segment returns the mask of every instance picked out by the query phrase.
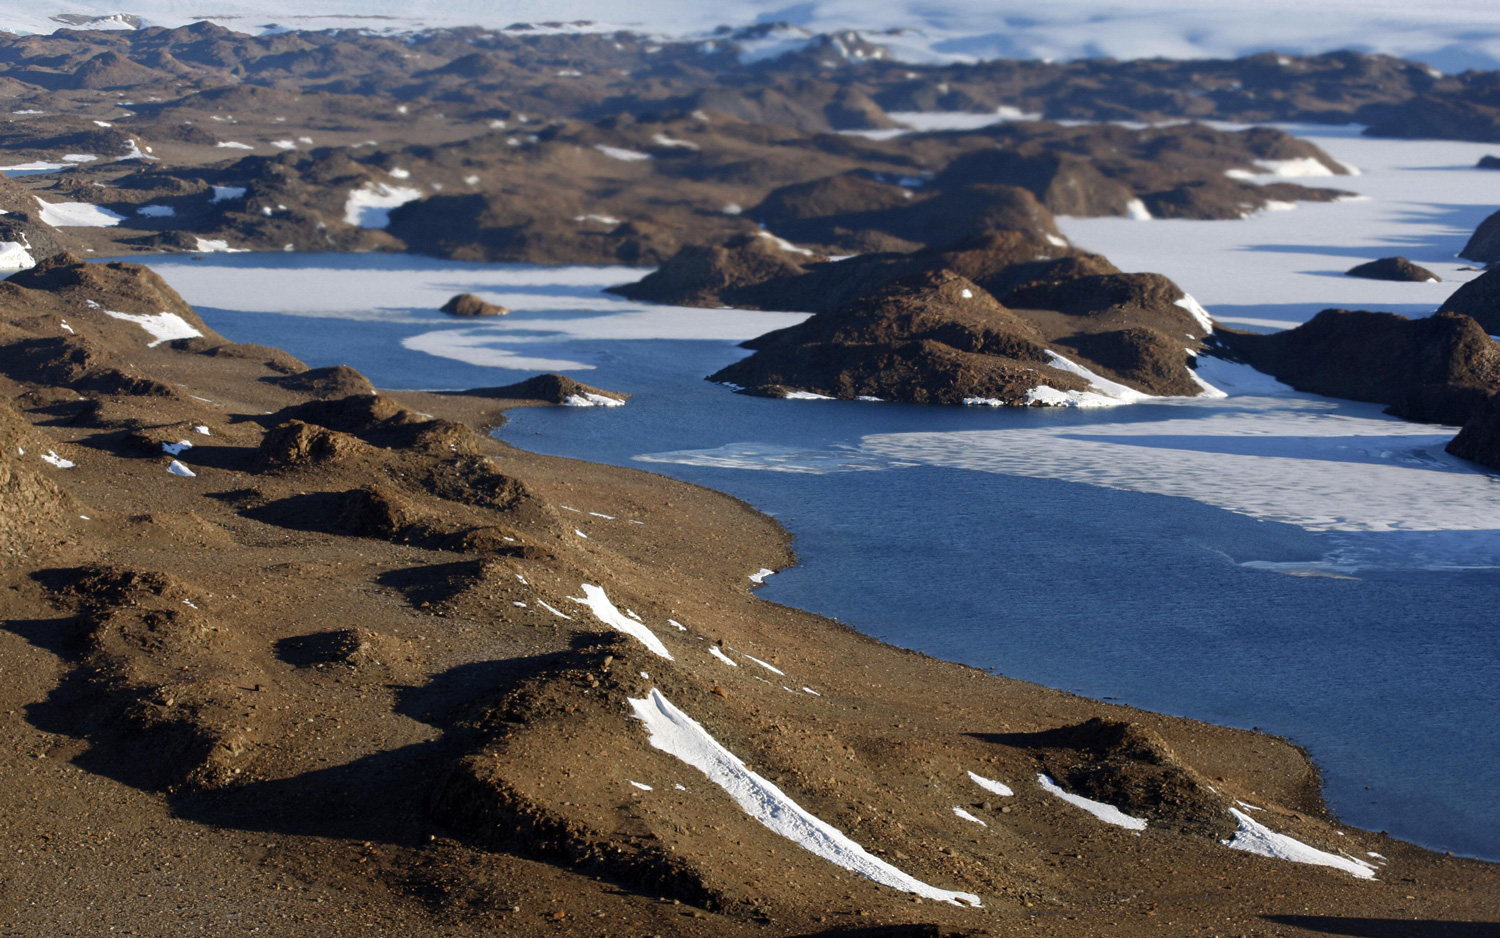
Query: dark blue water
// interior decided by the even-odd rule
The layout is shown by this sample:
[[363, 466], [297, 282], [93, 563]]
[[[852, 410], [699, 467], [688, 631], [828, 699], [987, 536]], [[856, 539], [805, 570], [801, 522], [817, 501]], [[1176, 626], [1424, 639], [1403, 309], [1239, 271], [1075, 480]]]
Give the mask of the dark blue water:
[[[624, 409], [535, 408], [516, 412], [500, 436], [530, 450], [655, 470], [735, 494], [776, 517], [795, 535], [800, 564], [769, 579], [762, 597], [842, 619], [881, 640], [1093, 697], [1287, 736], [1309, 749], [1324, 773], [1330, 804], [1344, 821], [1457, 853], [1500, 859], [1500, 817], [1491, 805], [1500, 785], [1500, 646], [1496, 631], [1500, 578], [1494, 572], [1360, 571], [1357, 579], [1294, 577], [1238, 566], [1241, 561], [1315, 561], [1340, 546], [1340, 537], [1258, 520], [1183, 499], [985, 472], [927, 467], [811, 474], [638, 462], [635, 456], [753, 442], [827, 454], [876, 433], [1063, 425], [1162, 419], [1161, 405], [1139, 405], [1103, 413], [759, 400], [735, 395], [700, 379], [742, 353], [724, 342], [575, 341], [572, 357], [598, 365], [576, 378], [635, 396]], [[383, 387], [457, 388], [508, 383], [526, 374], [463, 364], [404, 350], [401, 339], [453, 324], [434, 314], [409, 323], [370, 323], [200, 309], [209, 324], [232, 339], [280, 346], [315, 366], [348, 362]], [[1413, 535], [1359, 535], [1400, 552]]]

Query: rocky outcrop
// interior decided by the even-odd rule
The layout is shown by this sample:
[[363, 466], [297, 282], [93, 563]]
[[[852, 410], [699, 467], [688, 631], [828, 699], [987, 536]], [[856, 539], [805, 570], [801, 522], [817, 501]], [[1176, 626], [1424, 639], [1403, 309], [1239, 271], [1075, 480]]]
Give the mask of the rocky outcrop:
[[467, 318], [500, 316], [508, 314], [510, 310], [502, 306], [489, 303], [474, 294], [465, 293], [457, 295], [451, 298], [440, 308], [441, 312], [454, 316]]
[[1413, 263], [1406, 258], [1397, 256], [1384, 258], [1358, 265], [1346, 271], [1346, 275], [1356, 277], [1379, 280], [1414, 282], [1438, 282], [1442, 279], [1431, 271]]
[[1447, 453], [1475, 462], [1493, 469], [1500, 470], [1500, 396], [1492, 396], [1484, 406], [1477, 408], [1455, 437], [1446, 447]]
[[1500, 211], [1485, 218], [1478, 226], [1460, 253], [1461, 257], [1488, 264], [1500, 261]]
[[1500, 334], [1500, 269], [1491, 269], [1459, 287], [1439, 308], [1439, 313], [1455, 313], [1467, 316], [1477, 321], [1487, 334]]
[[722, 369], [708, 380], [739, 385], [751, 393], [773, 396], [804, 392], [845, 399], [865, 397], [921, 403], [960, 404], [972, 398], [1024, 406], [1030, 393], [1043, 384], [1061, 391], [1086, 391], [1087, 381], [1052, 367], [1040, 334], [973, 282], [946, 270], [903, 278], [832, 312], [822, 313], [797, 326], [773, 332], [746, 343], [757, 354]]
[[1390, 313], [1330, 309], [1297, 328], [1266, 335], [1227, 331], [1216, 332], [1216, 341], [1233, 356], [1299, 390], [1335, 397], [1388, 404], [1387, 413], [1418, 421], [1464, 425], [1500, 387], [1500, 348], [1471, 317], [1448, 312], [1417, 320]]
[[1088, 217], [1130, 214], [1130, 204], [1135, 194], [1126, 186], [1105, 176], [1091, 160], [1071, 153], [1027, 147], [1023, 149], [982, 149], [961, 156], [948, 165], [933, 181], [933, 186], [946, 187], [982, 184], [1016, 186], [1028, 190], [1053, 214]]
[[806, 273], [808, 262], [827, 261], [826, 257], [795, 249], [779, 239], [757, 233], [738, 236], [718, 246], [685, 246], [658, 269], [637, 282], [609, 288], [614, 292], [631, 299], [644, 300], [671, 305], [711, 307], [725, 306], [762, 307], [757, 287]]
[[610, 391], [587, 385], [561, 374], [550, 373], [533, 377], [511, 385], [474, 389], [458, 392], [466, 396], [484, 397], [517, 401], [534, 401], [551, 404], [574, 406], [614, 406], [622, 404], [631, 395]]

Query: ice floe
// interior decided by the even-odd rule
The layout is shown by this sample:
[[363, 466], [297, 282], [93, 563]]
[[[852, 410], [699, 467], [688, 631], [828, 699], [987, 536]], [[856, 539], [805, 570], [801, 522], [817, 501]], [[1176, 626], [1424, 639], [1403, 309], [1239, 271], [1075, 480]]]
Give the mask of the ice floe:
[[1117, 808], [1108, 804], [1067, 792], [1045, 774], [1038, 774], [1037, 779], [1038, 783], [1043, 790], [1091, 814], [1103, 822], [1130, 830], [1137, 831], [1144, 830], [1148, 823], [1143, 819], [1126, 815]]
[[756, 821], [814, 854], [877, 883], [932, 900], [978, 907], [981, 903], [978, 895], [936, 888], [909, 875], [873, 855], [837, 829], [808, 812], [768, 780], [758, 775], [718, 742], [703, 727], [672, 704], [659, 690], [653, 688], [645, 699], [627, 698], [636, 717], [646, 724], [650, 745], [699, 770], [727, 793]]
[[1232, 849], [1240, 850], [1263, 856], [1300, 863], [1329, 867], [1340, 870], [1362, 879], [1374, 879], [1374, 867], [1369, 863], [1345, 856], [1320, 850], [1286, 835], [1276, 833], [1239, 810], [1231, 808], [1230, 812], [1238, 822], [1238, 829], [1233, 839], [1223, 842]]

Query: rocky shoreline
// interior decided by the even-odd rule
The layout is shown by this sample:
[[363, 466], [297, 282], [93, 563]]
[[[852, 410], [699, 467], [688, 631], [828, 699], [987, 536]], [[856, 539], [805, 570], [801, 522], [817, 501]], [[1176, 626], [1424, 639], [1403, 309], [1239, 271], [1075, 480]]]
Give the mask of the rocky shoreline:
[[[796, 561], [787, 530], [734, 498], [654, 474], [528, 453], [489, 434], [513, 406], [629, 406], [627, 396], [558, 375], [455, 393], [382, 392], [349, 366], [311, 369], [282, 350], [227, 341], [148, 268], [82, 258], [145, 251], [407, 250], [471, 260], [660, 266], [621, 294], [662, 303], [813, 311], [804, 324], [752, 340], [755, 354], [713, 376], [760, 394], [1021, 405], [1208, 393], [1191, 365], [1198, 354], [1230, 355], [1302, 388], [1388, 403], [1410, 419], [1468, 422], [1453, 451], [1492, 465], [1500, 422], [1486, 274], [1431, 319], [1333, 311], [1277, 337], [1224, 331], [1165, 276], [1125, 272], [1061, 237], [1054, 213], [1233, 220], [1281, 201], [1339, 199], [1340, 191], [1288, 181], [1349, 169], [1279, 130], [1016, 123], [879, 140], [902, 110], [982, 111], [1046, 98], [1049, 117], [1388, 118], [1389, 133], [1488, 108], [1474, 75], [1446, 78], [1395, 60], [1351, 54], [1206, 63], [1024, 63], [906, 71], [853, 35], [750, 68], [733, 51], [653, 45], [643, 37], [437, 31], [405, 42], [350, 33], [247, 35], [199, 27], [0, 39], [0, 82], [12, 105], [6, 158], [50, 167], [0, 181], [0, 574], [0, 695], [5, 923], [17, 934], [247, 932], [290, 934], [800, 936], [1319, 934], [1350, 926], [1462, 928], [1494, 918], [1495, 865], [1435, 854], [1331, 818], [1309, 757], [1286, 740], [1078, 697], [880, 644], [834, 621], [756, 599], [753, 586]], [[453, 316], [503, 316], [481, 297], [453, 298]]]
[[[880, 645], [828, 620], [755, 600], [747, 574], [792, 563], [784, 530], [728, 497], [649, 474], [527, 454], [480, 433], [514, 403], [491, 395], [373, 394], [349, 368], [310, 372], [282, 352], [223, 341], [147, 269], [59, 259], [5, 283], [5, 500], [7, 618], [0, 667], [31, 676], [8, 687], [7, 793], [34, 824], [7, 836], [12, 871], [67, 862], [71, 880], [27, 881], [39, 904], [11, 913], [23, 930], [53, 919], [42, 907], [161, 933], [183, 912], [120, 892], [152, 889], [141, 876], [169, 866], [184, 911], [222, 890], [257, 899], [239, 918], [319, 934], [356, 933], [369, 921], [415, 933], [597, 934], [845, 934], [850, 926], [897, 928], [891, 934], [1122, 934], [1205, 921], [1299, 933], [1299, 915], [1400, 917], [1416, 893], [1430, 918], [1478, 919], [1497, 875], [1492, 865], [1438, 856], [1328, 819], [1307, 757], [1280, 739], [1095, 702]], [[930, 893], [858, 875], [759, 821], [641, 720], [643, 702], [660, 699], [748, 765], [755, 777]], [[1253, 855], [1221, 842], [1252, 843], [1248, 830], [1290, 836], [1342, 870]], [[555, 382], [513, 392], [554, 399], [573, 385]], [[21, 805], [45, 795], [45, 816]]]

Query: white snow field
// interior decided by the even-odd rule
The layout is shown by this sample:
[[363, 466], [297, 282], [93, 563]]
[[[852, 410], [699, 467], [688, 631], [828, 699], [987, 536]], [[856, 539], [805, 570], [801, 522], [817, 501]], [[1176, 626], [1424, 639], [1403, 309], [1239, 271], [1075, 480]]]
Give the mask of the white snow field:
[[981, 906], [980, 898], [972, 894], [939, 889], [909, 875], [874, 856], [837, 829], [808, 812], [768, 780], [758, 775], [718, 742], [703, 727], [672, 704], [660, 691], [653, 688], [645, 699], [627, 698], [635, 716], [646, 724], [650, 745], [696, 768], [725, 791], [756, 821], [814, 854], [880, 884], [929, 899], [959, 905]]
[[916, 0], [872, 4], [858, 0], [815, 0], [794, 4], [731, 0], [708, 5], [677, 0], [645, 0], [625, 6], [606, 0], [514, 0], [500, 5], [484, 0], [325, 0], [309, 3], [298, 0], [97, 0], [79, 5], [65, 0], [33, 0], [7, 10], [0, 28], [19, 33], [48, 33], [64, 26], [79, 27], [78, 15], [98, 17], [86, 27], [127, 29], [139, 26], [180, 26], [203, 18], [249, 33], [298, 28], [343, 28], [390, 32], [474, 24], [495, 28], [530, 22], [532, 32], [598, 31], [627, 28], [671, 36], [704, 35], [721, 24], [788, 23], [746, 47], [747, 57], [766, 58], [801, 47], [812, 32], [848, 29], [904, 32], [869, 37], [892, 48], [893, 57], [910, 61], [962, 61], [998, 57], [1067, 59], [1090, 56], [1191, 58], [1232, 56], [1268, 50], [1299, 54], [1349, 48], [1414, 58], [1446, 71], [1495, 67], [1500, 61], [1500, 6], [1486, 0], [1452, 0], [1440, 5], [1419, 5], [1391, 0], [1135, 0], [1127, 5], [1116, 0], [952, 0], [939, 4]]
[[[1496, 148], [1478, 143], [1376, 140], [1358, 136], [1357, 128], [1286, 127], [1361, 171], [1360, 175], [1299, 177], [1298, 184], [1349, 191], [1367, 198], [1329, 203], [1297, 203], [1294, 210], [1263, 212], [1238, 222], [1155, 219], [1147, 224], [1121, 218], [1061, 218], [1060, 228], [1079, 248], [1102, 253], [1123, 270], [1164, 273], [1205, 306], [1215, 321], [1234, 327], [1270, 331], [1301, 324], [1325, 308], [1369, 309], [1424, 316], [1437, 308], [1460, 284], [1478, 275], [1458, 254], [1478, 223], [1500, 206], [1500, 174], [1474, 170], [1476, 161]], [[1396, 284], [1344, 276], [1344, 271], [1366, 260], [1400, 254], [1438, 274], [1444, 282]], [[1267, 182], [1284, 177], [1257, 177]]]

